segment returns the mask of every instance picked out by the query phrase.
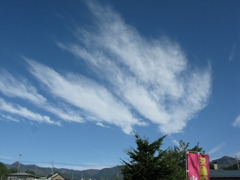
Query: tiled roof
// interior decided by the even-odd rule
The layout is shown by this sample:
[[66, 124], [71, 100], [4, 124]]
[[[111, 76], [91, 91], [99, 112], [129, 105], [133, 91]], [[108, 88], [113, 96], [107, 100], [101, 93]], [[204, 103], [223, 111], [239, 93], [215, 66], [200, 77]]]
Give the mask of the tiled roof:
[[36, 176], [31, 174], [25, 173], [10, 173], [12, 174], [8, 174], [8, 176], [19, 176], [24, 177], [22, 176], [27, 177], [34, 177]]
[[52, 178], [58, 175], [61, 176], [66, 180], [71, 179], [68, 177], [64, 174], [64, 175], [60, 173], [53, 173], [55, 174], [50, 174], [47, 176], [47, 180], [48, 178]]
[[240, 170], [211, 170], [210, 172], [210, 176], [213, 177], [225, 177], [234, 178], [239, 177], [240, 179]]

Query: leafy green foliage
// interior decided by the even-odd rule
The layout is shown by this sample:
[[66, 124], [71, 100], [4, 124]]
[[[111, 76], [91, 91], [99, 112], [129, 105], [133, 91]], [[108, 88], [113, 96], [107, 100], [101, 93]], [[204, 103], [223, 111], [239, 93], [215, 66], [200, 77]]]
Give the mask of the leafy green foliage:
[[12, 168], [8, 170], [8, 174], [13, 173], [17, 173], [18, 171], [18, 169], [14, 168]]
[[172, 173], [169, 174], [168, 179], [174, 180], [185, 179], [186, 177], [186, 155], [187, 151], [192, 152], [199, 152], [203, 154], [205, 153], [203, 150], [203, 148], [199, 147], [199, 143], [192, 148], [189, 148], [190, 143], [186, 143], [181, 140], [178, 145], [179, 146], [169, 147], [164, 155], [167, 162]]
[[7, 168], [4, 164], [0, 162], [0, 178], [6, 178], [7, 176], [7, 174], [16, 173], [19, 171], [15, 168], [7, 169]]
[[126, 153], [130, 158], [130, 159], [129, 163], [123, 160], [122, 161], [124, 165], [122, 169], [122, 173], [124, 177], [124, 180], [145, 180], [152, 179], [157, 180], [165, 178], [170, 172], [169, 171], [165, 159], [162, 158], [165, 152], [160, 149], [162, 142], [165, 137], [165, 136], [162, 137], [155, 141], [151, 143], [150, 143], [148, 139], [143, 139], [136, 134], [135, 136], [136, 138], [137, 149], [133, 149], [133, 148], [127, 150]]
[[34, 171], [30, 170], [26, 170], [25, 173], [32, 174], [32, 175], [36, 175], [36, 173]]
[[148, 139], [139, 137], [139, 135], [135, 135], [137, 148], [136, 149], [132, 148], [127, 150], [126, 154], [130, 157], [129, 162], [122, 160], [124, 165], [122, 168], [122, 173], [124, 177], [124, 180], [146, 180], [150, 179], [159, 180], [177, 180], [186, 178], [186, 151], [204, 153], [203, 149], [198, 144], [192, 148], [189, 147], [190, 144], [182, 141], [179, 142], [178, 146], [170, 147], [166, 150], [161, 150], [160, 148], [164, 139], [167, 136], [164, 136], [155, 141], [150, 143]]
[[8, 174], [8, 170], [4, 164], [0, 162], [0, 178], [6, 178], [7, 174]]

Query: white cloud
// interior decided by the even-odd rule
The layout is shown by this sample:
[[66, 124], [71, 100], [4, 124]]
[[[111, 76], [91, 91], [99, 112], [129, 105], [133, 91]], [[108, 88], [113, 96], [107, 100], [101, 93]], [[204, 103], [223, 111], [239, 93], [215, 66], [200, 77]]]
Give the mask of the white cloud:
[[[16, 162], [14, 158], [5, 153], [6, 154], [0, 154], [1, 163], [2, 162], [8, 164], [9, 162], [9, 161], [13, 163]], [[3, 147], [0, 148], [3, 149]]]
[[29, 67], [29, 71], [41, 82], [46, 86], [51, 94], [72, 105], [79, 108], [84, 111], [86, 117], [90, 120], [100, 122], [106, 122], [121, 127], [125, 133], [130, 133], [134, 125], [145, 125], [139, 119], [134, 118], [127, 106], [117, 99], [103, 86], [85, 77], [79, 75], [69, 74], [65, 76], [61, 75], [52, 69], [48, 67], [31, 60], [27, 60]]
[[222, 143], [218, 145], [210, 150], [209, 150], [208, 154], [212, 155], [213, 154], [219, 151], [224, 147], [226, 143]]
[[98, 126], [107, 128], [109, 127], [100, 122], [97, 122], [96, 125], [98, 125]]
[[45, 123], [49, 124], [60, 125], [60, 123], [56, 121], [51, 120], [51, 118], [47, 116], [43, 116], [37, 113], [35, 113], [24, 107], [18, 105], [14, 105], [5, 101], [4, 99], [0, 98], [0, 110], [7, 112], [11, 114], [18, 115], [27, 119], [30, 120], [36, 121], [40, 123]]
[[30, 84], [26, 79], [19, 77], [18, 78], [14, 76], [5, 70], [1, 70], [0, 73], [0, 92], [1, 92], [6, 96], [14, 98], [20, 98], [28, 101], [32, 103], [38, 107], [45, 110], [46, 111], [50, 112], [66, 121], [83, 122], [83, 121], [82, 117], [78, 113], [66, 106], [62, 105], [61, 107], [57, 107], [57, 105], [50, 104], [45, 97], [38, 93], [37, 89]]
[[175, 139], [170, 135], [168, 137], [171, 139], [172, 143], [173, 145], [174, 143], [174, 145], [179, 147], [180, 144], [178, 143], [180, 142]]
[[47, 100], [37, 92], [36, 88], [35, 88], [28, 83], [26, 79], [22, 78], [19, 78], [17, 79], [11, 74], [5, 70], [0, 70], [0, 93], [1, 91], [4, 95], [12, 97], [20, 97], [27, 100], [32, 101], [36, 103], [43, 103]]
[[240, 114], [235, 120], [232, 125], [235, 127], [240, 127]]
[[5, 120], [17, 122], [21, 122], [19, 120], [9, 115], [6, 115], [0, 114], [0, 119]]
[[240, 152], [239, 152], [235, 154], [235, 157], [240, 160]]
[[[57, 43], [59, 47], [72, 53], [87, 64], [91, 73], [91, 78], [79, 74], [67, 73], [59, 73], [55, 70], [47, 66], [24, 57], [28, 65], [28, 69], [44, 87], [40, 90], [33, 86], [27, 79], [20, 77], [16, 77], [4, 70], [0, 70], [0, 92], [5, 96], [12, 100], [19, 97], [22, 100], [26, 100], [39, 109], [45, 111], [40, 113], [51, 113], [63, 120], [73, 122], [80, 122], [91, 121], [102, 127], [107, 127], [111, 124], [119, 127], [126, 133], [131, 133], [135, 126], [144, 126], [150, 123], [156, 124], [162, 133], [168, 133], [168, 134], [181, 132], [187, 124], [187, 122], [206, 106], [211, 92], [211, 67], [209, 66], [203, 69], [194, 68], [190, 65], [184, 52], [178, 44], [170, 40], [165, 37], [161, 39], [146, 39], [140, 35], [135, 28], [125, 23], [121, 17], [109, 7], [103, 7], [92, 1], [86, 1], [91, 12], [96, 18], [96, 26], [93, 30], [81, 29], [76, 30], [77, 43], [73, 42], [67, 43]], [[10, 113], [2, 118], [14, 120], [15, 115], [41, 122], [56, 124], [60, 123], [51, 120], [49, 116], [34, 112], [27, 108], [16, 104], [12, 104], [3, 99], [0, 99], [0, 110]], [[233, 126], [238, 126], [240, 120], [236, 120]]]
[[236, 57], [238, 55], [239, 49], [239, 43], [236, 43], [233, 45], [228, 58], [229, 61], [233, 61]]
[[[58, 83], [57, 87], [62, 86], [70, 88], [73, 86], [86, 97], [93, 97], [97, 101], [94, 108], [85, 100], [74, 102], [74, 98], [79, 99], [84, 99], [78, 95], [71, 94], [72, 97], [64, 97], [68, 101], [78, 106], [91, 112], [98, 112], [102, 119], [112, 123], [111, 112], [106, 119], [106, 113], [110, 113], [104, 107], [108, 108], [117, 107], [114, 111], [117, 109], [124, 109], [126, 106], [131, 108], [135, 113], [158, 125], [162, 133], [174, 133], [181, 132], [189, 120], [205, 107], [211, 92], [211, 70], [210, 66], [204, 69], [191, 68], [183, 51], [178, 44], [165, 38], [158, 40], [154, 40], [144, 39], [133, 26], [127, 25], [119, 15], [108, 7], [103, 7], [91, 1], [87, 1], [90, 10], [96, 18], [96, 31], [91, 31], [80, 29], [77, 33], [77, 38], [82, 43], [56, 43], [62, 48], [72, 53], [80, 59], [85, 61], [94, 73], [111, 88], [107, 89], [98, 85], [92, 80], [82, 77], [78, 79], [78, 85], [68, 84], [65, 79], [49, 69], [47, 77], [38, 72], [33, 72], [40, 80], [49, 86], [52, 91], [55, 86], [46, 80], [47, 78], [56, 79]], [[63, 97], [70, 89], [62, 89], [61, 92], [54, 92], [55, 96], [57, 94]], [[101, 96], [107, 99], [102, 107], [103, 111], [99, 112], [97, 110], [102, 102]], [[130, 118], [127, 121], [137, 124], [137, 120]], [[115, 101], [111, 93], [118, 98], [117, 106]], [[128, 117], [131, 116], [130, 112], [126, 111]], [[100, 93], [92, 88], [99, 89]]]

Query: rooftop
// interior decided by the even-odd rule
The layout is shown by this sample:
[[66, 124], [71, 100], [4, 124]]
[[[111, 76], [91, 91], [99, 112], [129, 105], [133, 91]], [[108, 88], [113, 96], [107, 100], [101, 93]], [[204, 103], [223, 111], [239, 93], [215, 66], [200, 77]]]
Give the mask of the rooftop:
[[226, 177], [233, 178], [240, 177], [240, 170], [211, 170], [210, 175], [211, 173], [211, 177]]
[[22, 172], [23, 173], [12, 173], [7, 175], [10, 176], [24, 176], [27, 177], [25, 176], [30, 177], [37, 177], [34, 175], [30, 174]]

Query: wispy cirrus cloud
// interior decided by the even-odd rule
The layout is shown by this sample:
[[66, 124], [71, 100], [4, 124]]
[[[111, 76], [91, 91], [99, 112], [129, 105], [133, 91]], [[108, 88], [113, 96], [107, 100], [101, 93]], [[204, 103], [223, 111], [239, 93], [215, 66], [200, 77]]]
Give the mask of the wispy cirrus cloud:
[[239, 51], [240, 43], [238, 42], [233, 45], [228, 58], [229, 61], [233, 61], [239, 54]]
[[23, 78], [16, 77], [4, 70], [0, 70], [0, 92], [10, 99], [19, 98], [27, 101], [33, 104], [37, 108], [45, 111], [40, 113], [35, 113], [23, 106], [7, 102], [7, 100], [1, 99], [1, 110], [9, 113], [9, 118], [13, 114], [28, 118], [32, 118], [39, 122], [57, 123], [51, 120], [50, 114], [58, 117], [60, 121], [79, 122], [91, 121], [102, 127], [110, 127], [107, 125], [114, 125], [119, 127], [126, 133], [131, 133], [135, 126], [145, 126], [150, 123], [156, 124], [161, 132], [170, 134], [181, 132], [190, 120], [207, 105], [211, 90], [211, 69], [210, 65], [202, 69], [194, 68], [190, 65], [184, 52], [178, 43], [170, 40], [165, 37], [160, 39], [146, 39], [132, 26], [125, 23], [121, 16], [109, 7], [104, 7], [92, 1], [86, 1], [88, 8], [95, 18], [95, 28], [87, 29], [80, 28], [75, 31], [76, 42], [58, 42], [57, 45], [62, 49], [66, 50], [76, 56], [80, 61], [84, 61], [91, 73], [91, 77], [87, 77], [81, 74], [71, 73], [70, 71], [61, 73], [52, 68], [25, 57], [21, 57], [27, 62], [29, 72], [37, 79], [37, 83], [41, 83], [41, 86], [34, 87], [29, 81]]
[[220, 144], [219, 144], [211, 149], [210, 149], [208, 153], [211, 155], [221, 150], [226, 144], [227, 143], [222, 143]]
[[240, 160], [240, 152], [239, 152], [235, 154], [235, 157]]
[[13, 117], [9, 115], [0, 114], [0, 119], [5, 121], [8, 120], [6, 121], [20, 122], [18, 119]]
[[7, 71], [5, 70], [0, 70], [0, 92], [1, 92], [6, 96], [13, 98], [19, 98], [28, 101], [33, 104], [37, 107], [40, 108], [57, 116], [64, 120], [68, 121], [79, 122], [83, 122], [83, 120], [79, 113], [64, 105], [59, 106], [55, 102], [55, 105], [48, 102], [47, 98], [46, 98], [38, 92], [37, 88], [34, 87], [26, 78], [20, 77], [16, 77]]
[[239, 115], [232, 124], [234, 127], [240, 127], [240, 115]]
[[[80, 28], [76, 31], [76, 36], [80, 43], [70, 42], [72, 43], [57, 43], [59, 47], [72, 53], [82, 61], [86, 62], [90, 68], [100, 80], [105, 82], [110, 87], [109, 91], [121, 101], [121, 104], [131, 107], [132, 111], [140, 117], [143, 117], [148, 123], [149, 121], [158, 125], [161, 132], [166, 133], [172, 133], [181, 132], [186, 125], [188, 121], [207, 105], [207, 102], [211, 92], [211, 68], [209, 66], [204, 69], [199, 69], [193, 68], [188, 64], [188, 60], [183, 51], [178, 44], [165, 38], [157, 40], [146, 39], [140, 35], [134, 27], [125, 23], [121, 17], [109, 7], [104, 7], [92, 1], [87, 1], [87, 4], [96, 21], [95, 27], [97, 27], [94, 31]], [[84, 79], [88, 82], [92, 82], [92, 80]]]
[[19, 105], [16, 105], [5, 101], [4, 99], [0, 98], [0, 110], [11, 114], [20, 116], [29, 120], [38, 121], [36, 122], [51, 124], [56, 125], [60, 125], [60, 123], [56, 121], [51, 120], [51, 118], [50, 117], [41, 115], [42, 114], [35, 113], [26, 108]]
[[86, 118], [91, 121], [96, 121], [99, 123], [104, 122], [115, 125], [121, 127], [124, 132], [128, 133], [132, 132], [134, 125], [146, 125], [144, 123], [134, 117], [127, 106], [124, 105], [124, 103], [115, 98], [105, 87], [97, 83], [92, 80], [80, 75], [66, 74], [65, 76], [61, 75], [54, 70], [44, 65], [40, 64], [35, 61], [27, 60], [29, 67], [29, 71], [42, 83], [46, 86], [51, 94], [70, 104], [71, 105], [76, 107], [83, 111]]
[[0, 69], [0, 93], [1, 91], [4, 95], [12, 97], [20, 97], [26, 100], [28, 100], [38, 104], [41, 104], [45, 102], [47, 100], [43, 96], [38, 93], [36, 88], [29, 84], [27, 80], [24, 78], [17, 78], [15, 77], [7, 71], [2, 69], [1, 71]]

